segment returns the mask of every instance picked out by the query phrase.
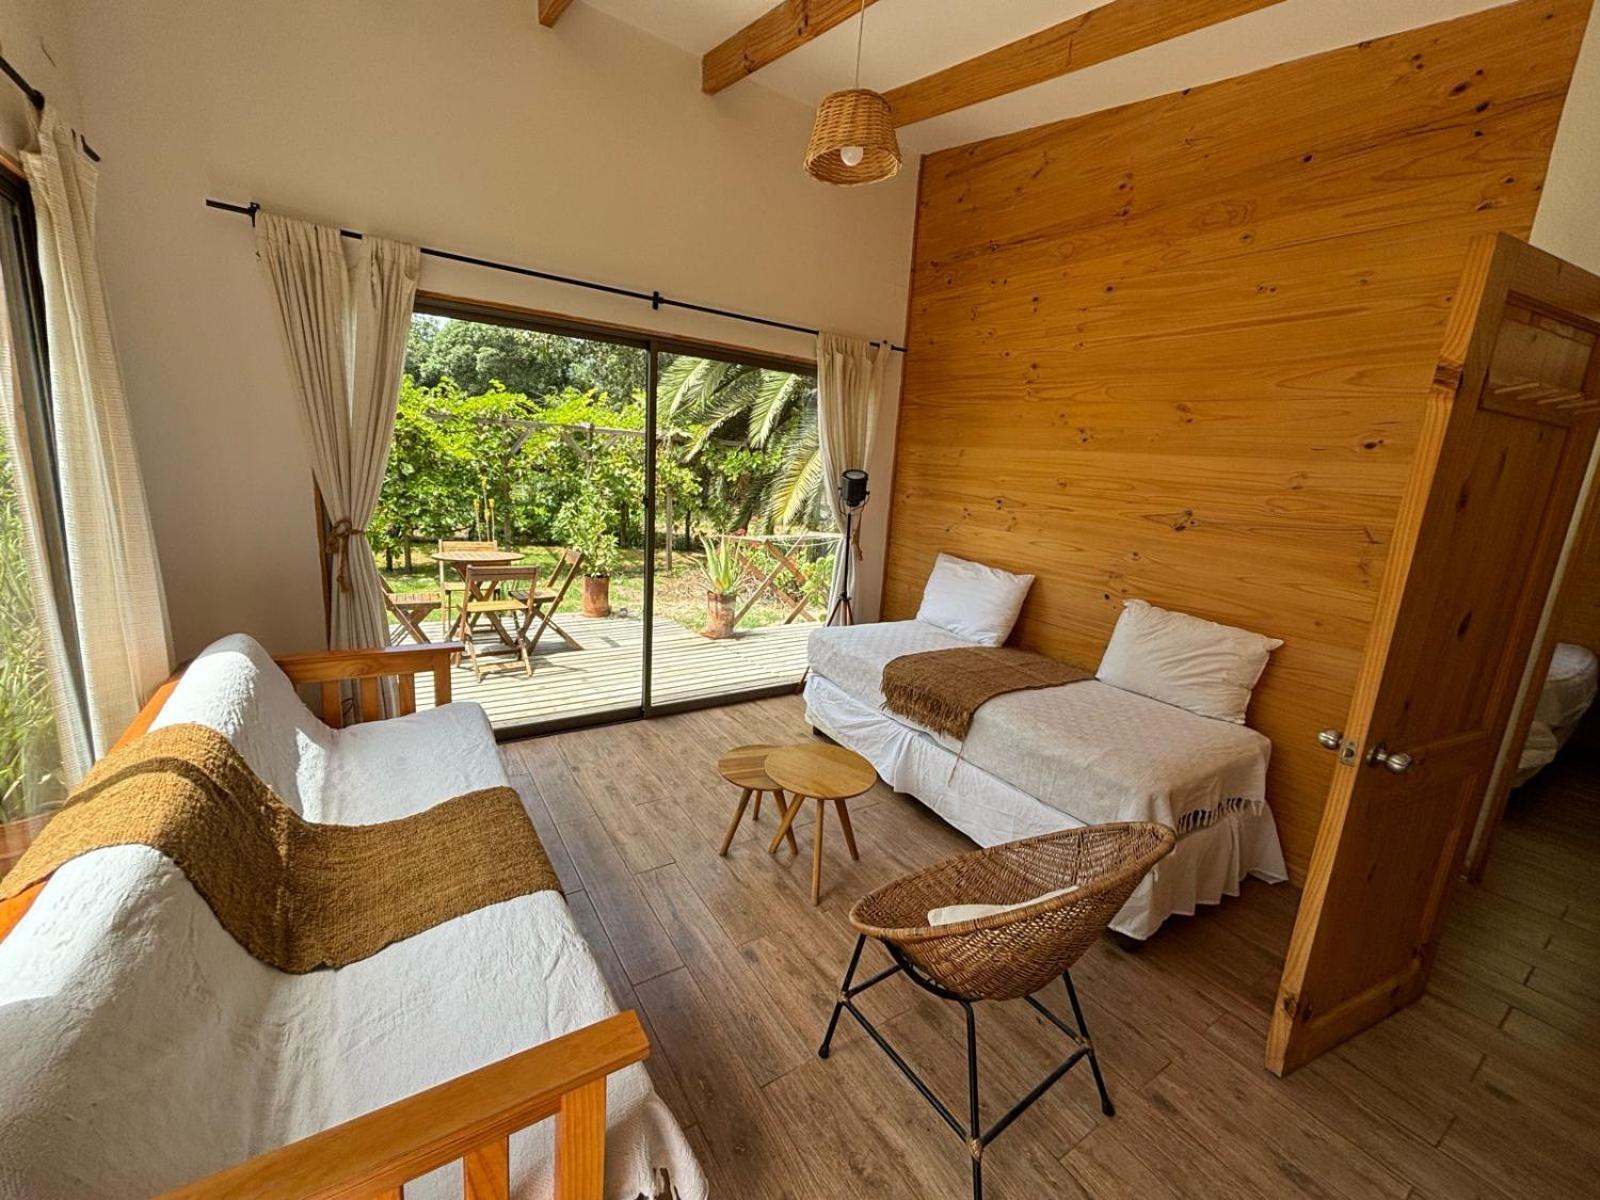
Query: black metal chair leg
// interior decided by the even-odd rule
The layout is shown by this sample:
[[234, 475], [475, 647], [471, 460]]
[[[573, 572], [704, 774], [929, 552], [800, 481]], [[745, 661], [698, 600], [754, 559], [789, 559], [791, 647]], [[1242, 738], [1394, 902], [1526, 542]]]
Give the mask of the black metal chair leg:
[[971, 1002], [962, 1000], [966, 1022], [969, 1099], [969, 1124], [970, 1136], [969, 1149], [972, 1159], [972, 1184], [973, 1200], [982, 1200], [983, 1189], [982, 1176], [982, 1153], [983, 1149], [978, 1084], [977, 1047], [974, 1007]]
[[1088, 1032], [1082, 1009], [1069, 973], [1064, 971], [1063, 980], [1080, 1034], [1089, 1045], [1087, 1055], [1093, 1076], [1099, 1092], [1103, 1114], [1109, 1117], [1115, 1115], [1114, 1105], [1109, 1095], [1104, 1078], [1098, 1063], [1097, 1056]]
[[832, 1039], [844, 1007], [846, 995], [850, 988], [867, 940], [866, 935], [860, 935], [858, 939], [840, 988], [839, 997], [833, 1009], [824, 1038], [818, 1050], [818, 1057], [825, 1059], [829, 1056]]

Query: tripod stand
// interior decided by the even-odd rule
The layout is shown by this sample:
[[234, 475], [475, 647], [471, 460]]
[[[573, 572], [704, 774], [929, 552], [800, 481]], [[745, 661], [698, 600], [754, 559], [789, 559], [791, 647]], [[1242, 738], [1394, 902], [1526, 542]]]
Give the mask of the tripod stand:
[[846, 508], [846, 526], [842, 552], [845, 556], [843, 584], [839, 595], [828, 615], [825, 625], [832, 626], [836, 623], [844, 625], [854, 625], [854, 616], [851, 595], [851, 570], [854, 547], [853, 526], [855, 515], [865, 504], [864, 499], [862, 504]]

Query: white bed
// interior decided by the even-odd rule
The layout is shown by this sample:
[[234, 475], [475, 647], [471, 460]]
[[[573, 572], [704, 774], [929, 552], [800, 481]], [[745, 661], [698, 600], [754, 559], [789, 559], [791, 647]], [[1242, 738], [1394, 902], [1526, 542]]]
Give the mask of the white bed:
[[[1246, 874], [1277, 883], [1286, 878], [1281, 848], [1264, 796], [1270, 741], [1248, 727], [1206, 717], [1093, 680], [1001, 696], [980, 707], [961, 746], [884, 711], [880, 683], [884, 664], [898, 655], [966, 646], [972, 643], [920, 620], [820, 629], [811, 634], [805, 701], [812, 726], [868, 758], [891, 787], [913, 795], [984, 847], [1050, 831], [1113, 820], [1155, 820], [1183, 829], [1177, 848], [1142, 884], [1111, 926], [1131, 938], [1147, 938], [1172, 914], [1192, 915], [1198, 906], [1235, 894]], [[1182, 814], [1223, 810], [1210, 824], [1197, 824]]]
[[1571, 643], [1557, 643], [1513, 781], [1513, 786], [1521, 786], [1549, 764], [1570, 737], [1593, 702], [1600, 684], [1600, 661], [1591, 649]]
[[[228, 935], [179, 869], [152, 848], [125, 846], [98, 850], [63, 865], [0, 947], [0, 1199], [25, 1200], [135, 1196], [164, 1190], [338, 1123], [615, 1013], [617, 1009], [561, 895], [546, 891], [478, 909], [343, 968], [290, 977], [254, 959]], [[470, 790], [507, 783], [487, 719], [476, 705], [459, 704], [335, 732], [314, 719], [269, 658], [248, 638], [229, 638], [207, 650], [187, 671], [156, 723], [196, 721], [219, 729], [283, 798], [312, 820], [362, 824], [398, 817]], [[682, 1131], [637, 1064], [609, 1077], [606, 1197], [621, 1200], [651, 1193], [651, 1168], [665, 1165], [682, 1197], [703, 1200], [706, 1185]], [[552, 1129], [547, 1121], [511, 1138], [513, 1196], [537, 1200], [551, 1195]], [[459, 1166], [406, 1185], [406, 1200], [460, 1195]]]

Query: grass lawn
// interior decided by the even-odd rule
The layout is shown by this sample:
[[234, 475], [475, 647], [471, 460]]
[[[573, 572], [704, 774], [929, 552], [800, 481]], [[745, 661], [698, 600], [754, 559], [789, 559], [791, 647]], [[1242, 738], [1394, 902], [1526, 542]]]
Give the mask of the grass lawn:
[[[673, 620], [694, 631], [705, 627], [707, 587], [701, 569], [703, 554], [673, 551], [671, 572], [666, 569], [664, 552], [656, 552], [656, 616]], [[623, 550], [621, 566], [611, 576], [610, 596], [614, 616], [643, 616], [644, 558], [643, 550]], [[378, 568], [394, 592], [437, 590], [439, 569], [428, 552], [420, 546], [413, 549], [413, 570], [385, 570], [383, 554], [375, 555]], [[792, 601], [780, 602], [770, 590], [740, 621], [739, 630], [752, 629], [782, 622], [792, 607]], [[522, 552], [521, 563], [541, 567], [541, 583], [554, 568], [561, 550], [557, 546], [514, 547]], [[559, 611], [572, 612], [581, 608], [581, 580], [574, 583]], [[740, 591], [743, 599], [750, 597], [760, 578], [747, 579]], [[819, 604], [812, 605], [811, 619], [818, 620], [824, 615]]]

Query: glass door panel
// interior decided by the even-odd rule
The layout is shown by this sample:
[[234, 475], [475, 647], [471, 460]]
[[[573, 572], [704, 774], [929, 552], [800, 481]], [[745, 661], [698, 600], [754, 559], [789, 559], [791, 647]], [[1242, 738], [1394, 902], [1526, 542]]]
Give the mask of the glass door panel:
[[452, 675], [453, 698], [480, 702], [500, 730], [541, 728], [639, 715], [643, 708], [648, 350], [642, 345], [525, 326], [490, 311], [421, 303], [413, 321], [387, 477], [368, 535], [390, 595], [391, 641], [460, 640], [469, 646]]
[[815, 375], [775, 366], [658, 349], [654, 594], [649, 704], [659, 708], [792, 688], [806, 670], [806, 636], [824, 619], [828, 583], [838, 542], [826, 504], [817, 428]]

